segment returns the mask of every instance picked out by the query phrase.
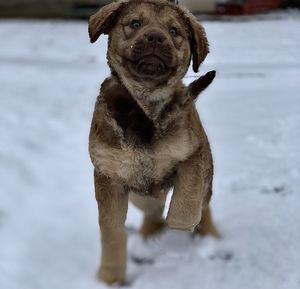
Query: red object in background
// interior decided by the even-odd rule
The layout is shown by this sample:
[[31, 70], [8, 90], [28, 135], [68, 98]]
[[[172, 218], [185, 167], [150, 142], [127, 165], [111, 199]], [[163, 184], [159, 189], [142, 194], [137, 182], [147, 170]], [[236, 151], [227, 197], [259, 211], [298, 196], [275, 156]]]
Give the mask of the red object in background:
[[241, 15], [259, 13], [265, 12], [276, 9], [280, 8], [282, 4], [282, 0], [248, 0], [244, 1], [239, 1], [239, 3], [236, 2], [238, 1], [230, 1], [226, 3], [218, 4], [217, 7], [216, 13], [219, 15]]

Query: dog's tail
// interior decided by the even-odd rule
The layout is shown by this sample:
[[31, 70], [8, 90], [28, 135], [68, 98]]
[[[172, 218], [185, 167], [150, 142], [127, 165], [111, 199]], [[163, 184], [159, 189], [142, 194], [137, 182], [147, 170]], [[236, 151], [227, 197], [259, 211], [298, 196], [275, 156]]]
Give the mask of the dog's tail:
[[203, 91], [211, 84], [214, 79], [216, 75], [216, 71], [214, 70], [207, 73], [191, 83], [187, 88], [186, 98], [186, 102], [190, 102], [196, 99], [199, 94]]
[[[160, 118], [168, 119], [169, 120], [168, 124], [174, 117], [176, 117], [181, 113], [196, 99], [199, 94], [203, 91], [211, 84], [214, 79], [216, 75], [216, 71], [213, 70], [200, 77], [196, 80], [192, 82], [189, 86], [185, 88], [184, 94], [183, 98], [179, 101], [179, 103], [176, 102], [171, 108], [168, 113], [164, 113], [160, 115]], [[168, 115], [168, 117], [165, 116]]]

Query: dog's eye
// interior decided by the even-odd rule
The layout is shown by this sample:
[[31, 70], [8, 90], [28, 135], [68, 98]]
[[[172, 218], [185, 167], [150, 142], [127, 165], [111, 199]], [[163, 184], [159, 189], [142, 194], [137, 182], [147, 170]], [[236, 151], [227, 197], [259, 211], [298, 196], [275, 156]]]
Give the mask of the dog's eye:
[[141, 21], [136, 19], [135, 19], [131, 21], [131, 26], [133, 29], [137, 29], [140, 28], [141, 24]]
[[176, 36], [178, 32], [176, 27], [171, 27], [169, 30], [170, 34], [174, 36]]

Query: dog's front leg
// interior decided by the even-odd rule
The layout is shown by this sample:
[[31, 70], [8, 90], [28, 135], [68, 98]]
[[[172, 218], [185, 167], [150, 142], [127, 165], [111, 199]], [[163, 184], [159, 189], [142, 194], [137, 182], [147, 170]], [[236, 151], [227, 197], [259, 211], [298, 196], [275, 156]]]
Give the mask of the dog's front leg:
[[101, 231], [102, 254], [101, 259], [101, 263], [98, 275], [100, 279], [109, 284], [116, 283], [124, 284], [126, 271], [126, 260], [127, 256], [126, 251], [127, 238], [125, 228], [125, 222], [128, 205], [128, 194], [124, 192], [123, 186], [114, 182], [110, 179], [96, 172], [94, 173], [95, 181], [95, 191], [98, 204], [99, 214], [99, 223]]
[[206, 194], [205, 189], [205, 169], [201, 160], [201, 151], [199, 150], [193, 154], [190, 158], [179, 164], [177, 170], [177, 175], [175, 181], [174, 190], [170, 206], [167, 217], [167, 223], [169, 227], [175, 229], [192, 231], [199, 223], [201, 219], [201, 213]]

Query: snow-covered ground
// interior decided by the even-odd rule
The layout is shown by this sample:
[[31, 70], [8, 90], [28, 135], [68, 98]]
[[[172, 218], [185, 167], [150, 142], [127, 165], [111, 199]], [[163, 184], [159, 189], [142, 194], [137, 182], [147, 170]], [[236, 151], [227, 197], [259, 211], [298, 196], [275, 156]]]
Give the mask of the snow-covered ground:
[[[230, 22], [204, 22], [211, 45], [211, 53], [202, 67], [201, 74], [213, 68], [218, 72], [215, 82], [200, 98], [197, 105], [211, 142], [216, 168], [212, 206], [217, 225], [223, 236], [220, 242], [210, 238], [193, 238], [186, 232], [168, 231], [148, 242], [143, 242], [136, 232], [141, 220], [141, 214], [131, 206], [128, 215], [128, 289], [295, 289], [300, 287], [300, 88], [300, 13], [293, 13], [259, 20]], [[0, 21], [0, 259], [0, 289], [102, 289], [107, 287], [94, 279], [100, 254], [96, 204], [93, 192], [92, 167], [88, 156], [87, 141], [92, 111], [99, 85], [109, 73], [105, 59], [106, 37], [94, 45], [89, 44], [86, 22], [35, 21]], [[185, 82], [190, 82], [194, 76], [190, 71]]]

